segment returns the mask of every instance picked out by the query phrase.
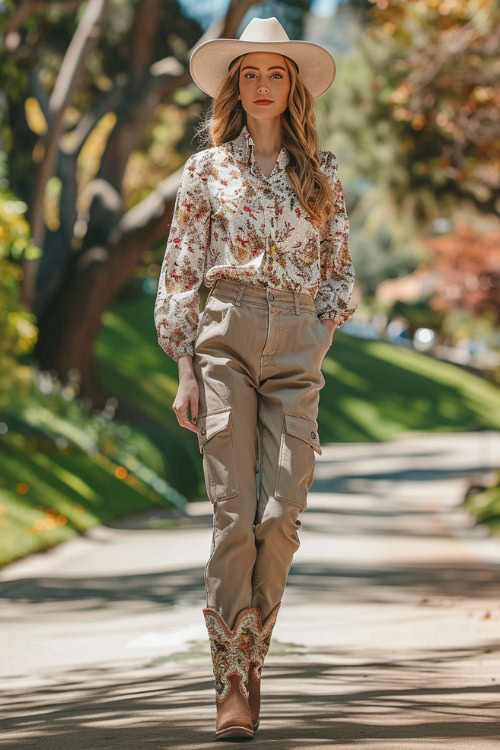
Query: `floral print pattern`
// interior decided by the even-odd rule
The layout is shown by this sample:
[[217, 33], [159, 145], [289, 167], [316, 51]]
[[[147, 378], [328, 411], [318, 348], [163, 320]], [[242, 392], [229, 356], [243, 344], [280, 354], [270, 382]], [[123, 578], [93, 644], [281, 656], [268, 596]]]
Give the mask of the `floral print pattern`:
[[258, 682], [261, 678], [262, 667], [266, 656], [269, 650], [271, 641], [272, 633], [281, 603], [278, 603], [272, 610], [268, 616], [264, 625], [261, 622], [261, 611], [257, 609], [258, 615], [256, 621], [256, 627], [252, 635], [250, 650], [251, 676]]
[[334, 217], [318, 229], [300, 204], [286, 170], [291, 155], [283, 146], [269, 177], [264, 175], [254, 156], [254, 143], [245, 124], [236, 139], [192, 154], [187, 160], [176, 198], [169, 235], [160, 273], [154, 316], [159, 343], [163, 350], [176, 361], [183, 353], [193, 356], [199, 321], [199, 288], [203, 282], [210, 289], [220, 277], [309, 294], [314, 298], [319, 320], [330, 319], [341, 325], [352, 317], [356, 309], [350, 302], [355, 276], [349, 248], [349, 221], [335, 153], [321, 150], [321, 169], [330, 179], [335, 195]]
[[226, 698], [232, 688], [228, 678], [231, 674], [240, 675], [239, 687], [242, 694], [248, 699], [249, 694], [248, 685], [248, 677], [250, 652], [252, 635], [256, 630], [259, 610], [255, 608], [245, 608], [239, 612], [233, 630], [229, 627], [220, 614], [212, 608], [204, 608], [203, 612], [209, 637], [213, 669], [215, 681], [216, 702], [221, 703]]

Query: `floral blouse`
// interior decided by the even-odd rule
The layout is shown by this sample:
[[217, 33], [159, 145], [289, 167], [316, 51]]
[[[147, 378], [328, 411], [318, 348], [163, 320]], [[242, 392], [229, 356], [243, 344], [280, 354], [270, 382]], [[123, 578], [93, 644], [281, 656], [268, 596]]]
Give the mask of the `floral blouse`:
[[253, 154], [254, 143], [245, 124], [236, 139], [192, 154], [186, 162], [177, 195], [169, 235], [161, 269], [154, 311], [154, 319], [160, 347], [176, 361], [183, 354], [193, 355], [199, 320], [199, 288], [202, 282], [209, 288], [220, 278], [239, 280], [258, 285], [309, 293], [315, 300], [319, 320], [332, 319], [340, 326], [354, 315], [357, 306], [349, 306], [354, 280], [354, 270], [349, 249], [349, 224], [335, 153], [321, 150], [321, 170], [330, 178], [335, 194], [334, 217], [319, 228], [314, 227], [308, 214], [300, 204], [285, 169], [291, 156], [283, 146], [269, 178], [264, 175]]

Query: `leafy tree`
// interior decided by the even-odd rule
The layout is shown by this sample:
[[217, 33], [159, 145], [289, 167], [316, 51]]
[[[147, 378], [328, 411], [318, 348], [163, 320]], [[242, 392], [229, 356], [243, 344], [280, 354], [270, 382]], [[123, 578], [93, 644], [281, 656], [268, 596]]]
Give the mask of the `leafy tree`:
[[[318, 101], [326, 146], [338, 154], [351, 226], [352, 248], [358, 281], [367, 295], [373, 294], [381, 280], [405, 275], [415, 269], [427, 252], [426, 238], [444, 218], [453, 225], [459, 222], [465, 207], [488, 223], [497, 212], [498, 170], [494, 76], [498, 47], [498, 7], [488, 0], [469, 3], [464, 0], [448, 3], [425, 0], [414, 4], [400, 0], [359, 1], [340, 6], [339, 14], [345, 11], [353, 41], [351, 52], [339, 61], [339, 75], [332, 89]], [[358, 27], [352, 23], [352, 8], [358, 11]], [[486, 238], [484, 247], [493, 252], [491, 244]]]
[[451, 2], [392, 0], [373, 0], [373, 9], [369, 14], [371, 22], [364, 39], [366, 54], [373, 67], [374, 106], [371, 113], [373, 127], [382, 130], [387, 123], [386, 138], [394, 139], [398, 145], [398, 157], [388, 181], [396, 200], [401, 203], [410, 195], [414, 198], [416, 215], [420, 220], [433, 219], [450, 212], [461, 202], [472, 204], [478, 212], [488, 215], [495, 214], [498, 185], [497, 100], [496, 86], [500, 14], [498, 5], [492, 0], [455, 0]]
[[[132, 273], [142, 253], [165, 241], [185, 158], [192, 149], [189, 137], [195, 120], [208, 99], [188, 88], [192, 82], [188, 67], [189, 53], [202, 34], [197, 22], [184, 18], [176, 1], [144, 0], [89, 0], [85, 2], [8, 2], [2, 29], [4, 44], [3, 71], [9, 66], [24, 75], [25, 86], [18, 90], [14, 84], [8, 86], [8, 149], [10, 177], [18, 193], [26, 201], [35, 244], [44, 250], [40, 259], [23, 259], [23, 300], [37, 316], [40, 330], [35, 352], [41, 369], [52, 369], [63, 379], [73, 370], [80, 372], [81, 392], [98, 406], [105, 401], [93, 369], [93, 343], [100, 326], [101, 315]], [[146, 192], [129, 174], [130, 163], [155, 140], [157, 152], [163, 142], [168, 146], [156, 166], [162, 175]], [[211, 25], [204, 37], [234, 37], [242, 18], [255, 1], [230, 1], [225, 17]], [[168, 123], [181, 124], [178, 144], [169, 141]], [[176, 114], [186, 108], [184, 120]]]

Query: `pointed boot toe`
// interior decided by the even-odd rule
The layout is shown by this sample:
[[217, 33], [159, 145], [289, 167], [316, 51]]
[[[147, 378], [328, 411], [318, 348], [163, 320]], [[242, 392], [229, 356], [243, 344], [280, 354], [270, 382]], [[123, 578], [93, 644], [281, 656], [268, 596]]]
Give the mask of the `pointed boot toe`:
[[243, 738], [245, 737], [252, 738], [254, 733], [248, 701], [241, 692], [239, 684], [241, 677], [238, 675], [232, 675], [227, 678], [231, 685], [231, 689], [225, 699], [221, 702], [217, 702], [217, 706], [216, 729], [215, 733], [217, 739], [239, 737]]

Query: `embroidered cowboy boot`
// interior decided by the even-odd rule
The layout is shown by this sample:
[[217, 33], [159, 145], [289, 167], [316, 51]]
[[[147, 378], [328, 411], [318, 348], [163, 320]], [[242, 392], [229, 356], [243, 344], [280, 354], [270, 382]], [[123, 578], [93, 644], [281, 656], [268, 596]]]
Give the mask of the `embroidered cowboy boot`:
[[209, 636], [216, 693], [216, 739], [231, 737], [253, 737], [254, 733], [248, 699], [248, 678], [250, 650], [252, 634], [257, 628], [257, 619], [260, 613], [256, 608], [244, 608], [238, 614], [233, 629], [229, 627], [220, 614], [212, 608], [204, 608], [203, 612]]
[[250, 646], [248, 690], [249, 688], [249, 705], [251, 713], [253, 731], [257, 731], [260, 721], [260, 706], [261, 698], [260, 693], [262, 669], [264, 661], [269, 649], [273, 630], [281, 603], [280, 601], [271, 611], [263, 626], [261, 619], [261, 611], [257, 609], [258, 615], [254, 622], [255, 627], [252, 633], [252, 637]]

